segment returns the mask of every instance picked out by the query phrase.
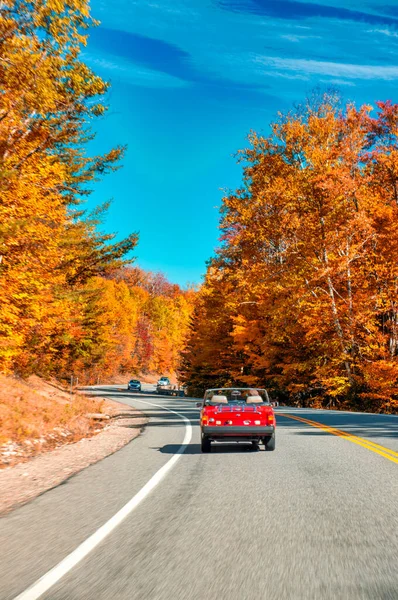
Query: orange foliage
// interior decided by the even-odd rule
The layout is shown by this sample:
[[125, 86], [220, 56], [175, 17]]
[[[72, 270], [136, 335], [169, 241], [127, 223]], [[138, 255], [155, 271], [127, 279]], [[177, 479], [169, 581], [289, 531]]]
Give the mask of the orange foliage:
[[111, 277], [117, 286], [125, 286], [129, 293], [130, 301], [130, 307], [125, 315], [129, 313], [131, 320], [128, 336], [130, 346], [124, 361], [119, 362], [121, 372], [151, 372], [169, 374], [174, 374], [179, 363], [179, 354], [184, 345], [187, 334], [196, 293], [193, 289], [183, 290], [177, 285], [169, 283], [162, 274], [145, 272], [140, 269], [125, 267]]
[[88, 215], [78, 207], [90, 191], [89, 184], [113, 169], [123, 153], [123, 148], [112, 149], [103, 156], [87, 157], [85, 145], [93, 136], [90, 129], [93, 118], [103, 115], [106, 109], [101, 100], [109, 86], [81, 60], [81, 52], [87, 42], [87, 30], [96, 24], [90, 16], [88, 1], [3, 0], [0, 18], [0, 192], [0, 370], [4, 373], [16, 373], [25, 377], [33, 373], [64, 378], [74, 375], [84, 383], [119, 373], [153, 369], [171, 373], [175, 370], [178, 352], [184, 338], [192, 304], [192, 293], [167, 282], [163, 276], [122, 268], [133, 261], [130, 257], [139, 237], [134, 233], [116, 244], [113, 235], [99, 234], [98, 227], [107, 204]]
[[398, 395], [398, 331], [397, 327], [398, 237], [396, 226], [398, 215], [398, 105], [377, 102], [378, 112], [374, 117], [370, 107], [339, 106], [338, 99], [326, 95], [320, 102], [310, 102], [298, 111], [281, 117], [268, 137], [250, 135], [251, 147], [239, 153], [245, 163], [243, 187], [223, 200], [221, 246], [211, 263], [202, 295], [202, 303], [182, 365], [183, 378], [194, 388], [201, 388], [214, 378], [208, 366], [213, 364], [217, 385], [233, 381], [270, 385], [284, 397], [299, 403], [360, 407], [369, 410], [396, 410]]

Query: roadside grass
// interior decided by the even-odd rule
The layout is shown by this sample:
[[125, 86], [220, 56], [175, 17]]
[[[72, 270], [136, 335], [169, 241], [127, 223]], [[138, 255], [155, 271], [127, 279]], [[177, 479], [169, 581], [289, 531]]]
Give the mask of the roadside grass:
[[103, 428], [103, 423], [86, 416], [95, 413], [101, 413], [106, 409], [104, 401], [77, 394], [70, 395], [57, 381], [45, 381], [34, 375], [25, 381], [9, 376], [0, 375], [0, 468], [12, 465], [25, 460], [41, 452], [94, 435]]

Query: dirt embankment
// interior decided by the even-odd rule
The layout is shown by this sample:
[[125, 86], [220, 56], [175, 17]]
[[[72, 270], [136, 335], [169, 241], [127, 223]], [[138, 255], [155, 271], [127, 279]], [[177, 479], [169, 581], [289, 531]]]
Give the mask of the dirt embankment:
[[[27, 460], [41, 453], [94, 435], [103, 429], [105, 422], [101, 420], [101, 415], [107, 412], [106, 402], [100, 399], [87, 397], [81, 394], [71, 394], [56, 381], [47, 382], [35, 376], [25, 380], [0, 375], [0, 468], [8, 467]], [[89, 415], [95, 415], [100, 418], [93, 418]]]
[[[0, 374], [0, 469], [15, 466], [45, 452], [95, 436], [109, 426], [110, 422], [128, 409], [124, 404], [85, 395], [74, 390], [72, 394], [56, 380], [46, 381], [36, 376], [32, 376], [26, 380]], [[124, 378], [123, 385], [127, 384]]]
[[17, 506], [23, 504], [50, 489], [81, 470], [115, 452], [140, 434], [147, 420], [142, 413], [121, 403], [75, 394], [71, 395], [56, 382], [46, 382], [37, 377], [33, 377], [26, 381], [0, 375], [0, 468], [0, 513], [4, 513]]

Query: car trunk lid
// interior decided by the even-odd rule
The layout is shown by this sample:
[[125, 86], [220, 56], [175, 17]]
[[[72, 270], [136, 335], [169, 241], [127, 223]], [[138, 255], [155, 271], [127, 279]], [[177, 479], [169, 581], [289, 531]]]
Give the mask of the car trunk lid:
[[236, 404], [238, 405], [228, 404], [230, 405], [221, 404], [214, 407], [214, 411], [212, 415], [213, 419], [217, 425], [225, 425], [246, 426], [253, 425], [257, 426], [262, 425], [262, 426], [270, 424], [270, 416], [273, 415], [271, 406], [262, 404], [256, 405]]

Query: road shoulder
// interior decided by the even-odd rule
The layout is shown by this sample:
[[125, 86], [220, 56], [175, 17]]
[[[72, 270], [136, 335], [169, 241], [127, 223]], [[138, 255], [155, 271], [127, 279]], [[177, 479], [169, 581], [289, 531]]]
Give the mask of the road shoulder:
[[80, 471], [112, 454], [140, 435], [148, 419], [141, 412], [120, 403], [107, 401], [109, 408], [108, 413], [110, 417], [109, 424], [99, 433], [93, 437], [83, 439], [75, 443], [66, 445], [33, 458], [27, 462], [0, 471], [0, 487], [2, 491], [0, 499], [0, 512], [1, 516], [57, 486]]

